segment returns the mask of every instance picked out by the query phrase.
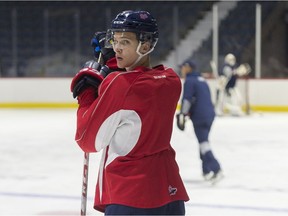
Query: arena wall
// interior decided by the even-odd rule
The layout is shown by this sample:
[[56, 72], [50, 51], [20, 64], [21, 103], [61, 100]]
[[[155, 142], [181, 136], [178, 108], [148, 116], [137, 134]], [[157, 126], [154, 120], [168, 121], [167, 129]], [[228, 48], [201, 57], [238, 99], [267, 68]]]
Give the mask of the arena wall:
[[[77, 100], [73, 99], [70, 90], [71, 78], [0, 78], [0, 108], [77, 108]], [[237, 86], [243, 98], [243, 107], [248, 103], [252, 111], [259, 111], [288, 112], [288, 98], [286, 92], [288, 92], [288, 79], [248, 79], [250, 80], [240, 79], [237, 84]], [[216, 92], [216, 82], [213, 78], [208, 80], [211, 91], [213, 101], [214, 101]]]

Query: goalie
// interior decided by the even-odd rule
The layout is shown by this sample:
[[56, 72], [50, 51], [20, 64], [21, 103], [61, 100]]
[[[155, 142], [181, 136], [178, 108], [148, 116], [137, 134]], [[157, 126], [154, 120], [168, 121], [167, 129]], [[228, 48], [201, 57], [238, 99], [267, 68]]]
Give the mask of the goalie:
[[241, 116], [244, 114], [242, 110], [242, 98], [240, 93], [236, 86], [237, 81], [238, 77], [244, 76], [250, 73], [251, 71], [250, 65], [246, 63], [239, 66], [236, 63], [236, 57], [230, 53], [225, 56], [223, 70], [219, 74], [217, 86], [216, 98], [215, 109], [217, 115], [220, 116], [226, 113], [236, 116]]

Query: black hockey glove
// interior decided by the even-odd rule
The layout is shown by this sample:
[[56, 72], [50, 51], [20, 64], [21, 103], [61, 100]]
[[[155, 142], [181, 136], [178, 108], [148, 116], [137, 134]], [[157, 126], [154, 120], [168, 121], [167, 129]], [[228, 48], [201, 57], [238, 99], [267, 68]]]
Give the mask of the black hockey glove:
[[183, 113], [179, 113], [176, 115], [177, 123], [177, 127], [182, 131], [184, 131], [185, 127], [185, 121], [186, 123], [185, 115]]
[[93, 60], [89, 60], [91, 61], [86, 62], [83, 67], [75, 76], [72, 81], [70, 88], [71, 92], [73, 92], [73, 98], [76, 98], [82, 91], [88, 87], [92, 87], [91, 86], [95, 88], [96, 95], [98, 95], [98, 87], [104, 78], [104, 76], [98, 71], [100, 70], [101, 72], [101, 65], [97, 62]]
[[94, 55], [96, 59], [100, 59], [99, 58], [101, 52], [103, 60], [103, 65], [106, 65], [106, 62], [110, 59], [114, 57], [115, 57], [115, 53], [113, 49], [111, 48], [105, 48], [106, 32], [96, 32], [94, 35], [94, 36], [91, 41], [91, 46], [93, 47], [94, 51]]

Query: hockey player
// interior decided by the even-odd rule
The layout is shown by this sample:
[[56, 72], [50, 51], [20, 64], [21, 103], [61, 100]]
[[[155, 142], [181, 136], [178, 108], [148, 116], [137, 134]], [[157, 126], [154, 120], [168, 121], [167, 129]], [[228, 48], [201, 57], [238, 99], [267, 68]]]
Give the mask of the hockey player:
[[219, 180], [222, 176], [221, 168], [219, 163], [214, 156], [208, 139], [211, 127], [213, 123], [215, 115], [214, 108], [211, 100], [211, 96], [208, 84], [202, 76], [196, 70], [196, 66], [193, 61], [187, 60], [182, 64], [181, 69], [181, 76], [185, 79], [184, 83], [183, 94], [181, 102], [181, 108], [180, 113], [176, 115], [177, 119], [177, 125], [180, 130], [185, 130], [185, 116], [189, 116], [193, 124], [194, 129], [199, 145], [200, 154], [200, 158], [202, 162], [202, 170], [204, 178], [213, 182], [213, 183]]
[[114, 72], [103, 78], [98, 71], [91, 68], [82, 69], [74, 78], [71, 85], [71, 91], [81, 81], [82, 77], [88, 76], [100, 83], [99, 85], [89, 85], [76, 93], [78, 101], [76, 141], [84, 152], [103, 152], [97, 181], [94, 208], [105, 213], [105, 215], [185, 215], [184, 201], [189, 201], [187, 193], [179, 173], [179, 169], [175, 159], [175, 152], [171, 146], [170, 141], [173, 125], [173, 118], [181, 91], [181, 82], [176, 73], [170, 68], [166, 68], [162, 65], [151, 67], [149, 54], [153, 51], [158, 39], [158, 27], [155, 19], [147, 11], [124, 11], [117, 15], [111, 24], [111, 28], [107, 32], [107, 42], [111, 43], [114, 51], [118, 68], [126, 69], [125, 72]]
[[225, 112], [235, 116], [241, 116], [244, 114], [242, 110], [242, 99], [241, 95], [236, 86], [237, 81], [238, 77], [240, 77], [248, 74], [252, 70], [248, 64], [241, 64], [239, 67], [236, 63], [236, 57], [230, 53], [225, 56], [223, 69], [220, 72], [218, 80], [218, 88], [216, 93], [216, 97], [215, 110], [218, 116], [222, 116]]

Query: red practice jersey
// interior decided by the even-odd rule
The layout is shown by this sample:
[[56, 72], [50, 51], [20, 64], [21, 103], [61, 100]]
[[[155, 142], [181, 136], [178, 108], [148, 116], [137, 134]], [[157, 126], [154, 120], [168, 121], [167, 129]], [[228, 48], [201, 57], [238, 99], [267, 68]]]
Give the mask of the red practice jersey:
[[77, 124], [76, 141], [85, 152], [97, 152], [102, 150], [103, 154], [101, 159], [95, 198], [94, 208], [100, 211], [104, 211], [107, 204], [118, 204], [140, 208], [155, 208], [177, 200], [189, 201], [188, 196], [179, 173], [179, 169], [175, 159], [175, 152], [171, 146], [170, 142], [173, 126], [173, 120], [181, 90], [181, 83], [177, 74], [170, 68], [165, 68], [161, 65], [151, 69], [137, 66], [132, 72], [114, 72], [108, 75], [101, 84], [98, 91], [99, 95], [97, 99], [92, 99], [94, 94], [89, 90], [83, 93], [79, 101], [80, 105], [77, 114]]

